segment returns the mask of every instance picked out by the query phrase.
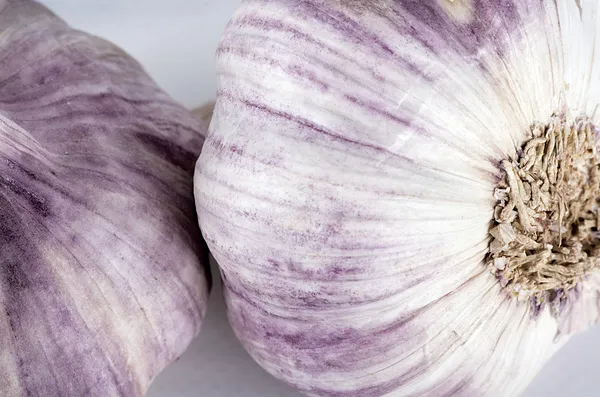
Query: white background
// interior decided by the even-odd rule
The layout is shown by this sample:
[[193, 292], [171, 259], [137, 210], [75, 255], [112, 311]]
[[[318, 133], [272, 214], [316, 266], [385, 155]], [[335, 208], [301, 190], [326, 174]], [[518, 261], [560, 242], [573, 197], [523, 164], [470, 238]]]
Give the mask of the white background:
[[[216, 89], [214, 55], [219, 37], [239, 0], [46, 0], [42, 1], [76, 27], [102, 36], [118, 44], [139, 60], [166, 91], [187, 106], [198, 106], [214, 97]], [[298, 393], [268, 375], [249, 358], [235, 338], [227, 322], [221, 297], [219, 280], [217, 278], [210, 303], [209, 312], [200, 335], [184, 356], [156, 379], [147, 397], [298, 397]], [[592, 331], [576, 337], [550, 361], [523, 397], [600, 397], [600, 327]]]

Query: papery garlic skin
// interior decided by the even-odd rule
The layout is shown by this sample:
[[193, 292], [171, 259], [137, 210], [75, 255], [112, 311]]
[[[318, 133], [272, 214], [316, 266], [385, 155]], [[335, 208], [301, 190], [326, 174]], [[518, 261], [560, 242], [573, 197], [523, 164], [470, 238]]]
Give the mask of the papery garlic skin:
[[[272, 374], [312, 396], [474, 397], [518, 396], [550, 356], [568, 339], [548, 310], [533, 320], [529, 305], [511, 297], [485, 267], [489, 226], [495, 204], [494, 191], [502, 175], [500, 161], [515, 156], [534, 122], [546, 122], [560, 110], [574, 117], [585, 115], [598, 124], [600, 62], [598, 4], [594, 1], [437, 0], [433, 1], [284, 1], [246, 0], [236, 13], [223, 36], [218, 52], [219, 91], [214, 116], [195, 176], [195, 192], [201, 229], [221, 269], [231, 325], [251, 356]], [[589, 282], [591, 301], [599, 285]], [[575, 308], [569, 318], [577, 319], [581, 310]]]
[[13, 0], [0, 12], [0, 283], [0, 394], [4, 397], [142, 397], [154, 376], [180, 355], [198, 333], [205, 313], [209, 286], [204, 266], [208, 266], [208, 256], [195, 221], [192, 182], [193, 165], [201, 149], [206, 125], [163, 93], [134, 60], [107, 41], [73, 30], [39, 4], [26, 0]]

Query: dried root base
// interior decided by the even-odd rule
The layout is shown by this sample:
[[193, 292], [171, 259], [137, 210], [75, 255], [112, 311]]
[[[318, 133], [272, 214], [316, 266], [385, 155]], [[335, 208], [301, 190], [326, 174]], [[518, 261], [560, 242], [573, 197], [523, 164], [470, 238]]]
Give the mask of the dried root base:
[[498, 201], [490, 234], [492, 238], [489, 251], [488, 266], [504, 286], [517, 298], [530, 300], [536, 314], [545, 304], [549, 303], [553, 314], [558, 315], [565, 305], [569, 290], [574, 289], [585, 275], [600, 268], [600, 216], [600, 183], [595, 130], [592, 124], [586, 120], [579, 120], [573, 124], [567, 124], [563, 118], [554, 117], [549, 125], [535, 125], [532, 129], [532, 137], [524, 145], [517, 161], [503, 161], [502, 166], [506, 173], [505, 177], [493, 194]]

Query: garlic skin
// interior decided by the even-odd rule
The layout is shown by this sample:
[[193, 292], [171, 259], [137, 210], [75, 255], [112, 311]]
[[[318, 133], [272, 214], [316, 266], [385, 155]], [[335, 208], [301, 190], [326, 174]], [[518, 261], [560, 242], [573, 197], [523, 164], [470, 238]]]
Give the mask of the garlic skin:
[[285, 1], [245, 0], [230, 22], [218, 49], [219, 92], [213, 119], [195, 174], [195, 195], [202, 232], [222, 272], [230, 321], [238, 337], [254, 359], [269, 372], [310, 396], [478, 397], [518, 396], [550, 356], [569, 339], [569, 334], [598, 322], [600, 280], [594, 275], [583, 281], [583, 299], [574, 300], [561, 319], [553, 317], [547, 308], [534, 317], [530, 305], [511, 296], [485, 266], [497, 184], [502, 177], [501, 160], [516, 157], [534, 122], [547, 122], [557, 110], [575, 118], [583, 114], [599, 125], [600, 75], [599, 7], [597, 1], [435, 0], [372, 1], [330, 0]]
[[192, 175], [195, 161], [202, 147], [206, 125], [163, 93], [134, 60], [107, 41], [73, 30], [40, 4], [27, 0], [9, 0], [0, 15], [0, 288], [0, 394], [4, 397], [143, 397], [153, 377], [183, 353], [200, 328], [205, 313], [209, 290], [208, 255], [194, 217]]

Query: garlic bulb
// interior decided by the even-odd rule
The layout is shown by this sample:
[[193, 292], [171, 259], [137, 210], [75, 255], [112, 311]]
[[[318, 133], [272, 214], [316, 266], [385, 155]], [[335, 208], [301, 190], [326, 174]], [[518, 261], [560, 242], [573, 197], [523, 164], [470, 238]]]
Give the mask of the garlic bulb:
[[597, 147], [600, 95], [600, 13], [597, 1], [435, 0], [327, 0], [285, 1], [245, 0], [231, 21], [218, 49], [219, 92], [214, 115], [195, 176], [195, 193], [201, 229], [221, 269], [230, 320], [235, 332], [254, 359], [270, 372], [310, 396], [360, 396], [429, 397], [518, 396], [552, 354], [574, 334], [599, 321], [600, 295], [597, 222]]
[[199, 331], [206, 308], [209, 284], [202, 266], [208, 266], [207, 250], [202, 244], [194, 214], [192, 172], [203, 143], [204, 124], [161, 91], [134, 60], [114, 46], [98, 38], [73, 30], [39, 4], [27, 0], [8, 0], [0, 14], [0, 282], [0, 394], [4, 397], [84, 397], [143, 396], [152, 378], [184, 351]]

